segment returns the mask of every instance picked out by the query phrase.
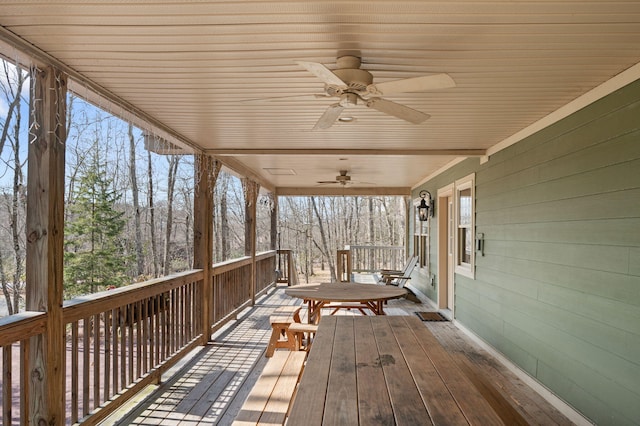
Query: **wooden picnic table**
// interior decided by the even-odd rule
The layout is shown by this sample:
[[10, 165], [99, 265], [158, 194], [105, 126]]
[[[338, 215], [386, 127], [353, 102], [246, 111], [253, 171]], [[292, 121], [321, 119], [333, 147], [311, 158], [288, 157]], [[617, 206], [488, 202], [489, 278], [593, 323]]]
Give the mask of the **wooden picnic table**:
[[290, 425], [483, 425], [499, 425], [505, 424], [433, 335], [417, 317], [407, 316], [330, 316], [322, 319], [307, 361], [288, 420]]
[[384, 286], [373, 284], [347, 283], [320, 283], [322, 284], [302, 285], [286, 288], [285, 293], [290, 296], [303, 299], [308, 304], [308, 321], [315, 324], [319, 323], [322, 308], [332, 308], [334, 313], [340, 309], [358, 309], [364, 316], [368, 310], [375, 315], [385, 315], [383, 306], [385, 301], [406, 296], [407, 290], [391, 286]]

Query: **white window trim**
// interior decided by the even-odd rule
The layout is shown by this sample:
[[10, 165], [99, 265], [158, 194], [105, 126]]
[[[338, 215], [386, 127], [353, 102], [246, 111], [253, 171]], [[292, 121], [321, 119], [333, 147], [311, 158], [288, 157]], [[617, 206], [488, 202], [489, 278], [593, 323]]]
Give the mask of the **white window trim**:
[[459, 191], [467, 189], [471, 189], [471, 201], [472, 205], [471, 226], [471, 237], [475, 246], [475, 172], [469, 175], [455, 181], [454, 186], [454, 196], [455, 222], [456, 231], [455, 234], [455, 250], [454, 254], [455, 260], [455, 273], [462, 275], [475, 280], [475, 247], [473, 247], [471, 251], [471, 259], [469, 264], [460, 264], [459, 235], [457, 231], [459, 224]]

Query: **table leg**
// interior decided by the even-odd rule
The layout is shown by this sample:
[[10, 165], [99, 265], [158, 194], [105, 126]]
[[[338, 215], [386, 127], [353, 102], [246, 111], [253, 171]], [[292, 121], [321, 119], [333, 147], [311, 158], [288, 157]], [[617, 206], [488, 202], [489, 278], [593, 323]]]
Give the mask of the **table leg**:
[[320, 320], [321, 316], [321, 310], [325, 303], [326, 302], [320, 301], [314, 301], [310, 300], [309, 303], [309, 323], [314, 324], [318, 324]]
[[272, 327], [272, 333], [266, 350], [265, 357], [272, 357], [276, 348], [277, 344], [278, 341], [280, 337], [281, 329], [276, 327]]

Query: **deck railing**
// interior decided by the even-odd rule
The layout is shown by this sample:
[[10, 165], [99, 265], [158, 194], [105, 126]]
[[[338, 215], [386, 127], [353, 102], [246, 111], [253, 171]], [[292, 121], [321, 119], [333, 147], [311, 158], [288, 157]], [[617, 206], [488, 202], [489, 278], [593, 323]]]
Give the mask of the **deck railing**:
[[293, 250], [278, 249], [277, 252], [277, 283], [286, 283], [290, 284], [290, 279], [297, 271], [292, 271], [293, 261], [292, 263], [293, 255]]
[[0, 352], [2, 356], [2, 381], [0, 382], [2, 406], [2, 425], [20, 424], [27, 424], [19, 420], [28, 418], [28, 402], [30, 395], [28, 383], [29, 378], [27, 370], [29, 359], [31, 337], [43, 335], [46, 329], [47, 314], [40, 312], [23, 312], [0, 319]]
[[353, 272], [358, 272], [373, 273], [383, 269], [402, 269], [406, 259], [405, 246], [382, 246], [360, 245], [352, 245], [345, 248], [351, 252], [351, 263]]
[[276, 253], [272, 251], [267, 252], [256, 255], [256, 294], [258, 295], [270, 288], [276, 282]]
[[[198, 293], [202, 291], [203, 271], [191, 271], [74, 299], [64, 303], [63, 314], [66, 326], [67, 410], [71, 424], [84, 419], [90, 424], [97, 422], [148, 384], [158, 381], [162, 373], [179, 359], [199, 344], [198, 338], [202, 332], [201, 321], [198, 317]], [[86, 418], [94, 412], [90, 420]], [[104, 409], [108, 402], [109, 410]]]
[[[63, 363], [66, 375], [65, 388], [59, 392], [66, 404], [66, 424], [81, 422], [85, 424], [96, 424], [114, 411], [147, 385], [159, 381], [162, 374], [203, 341], [203, 311], [204, 275], [201, 269], [185, 272], [65, 301], [63, 309], [66, 344]], [[26, 312], [0, 319], [0, 346], [2, 350], [2, 425], [28, 423], [29, 394], [28, 375], [30, 337], [45, 334], [47, 313]], [[212, 318], [207, 330], [213, 330], [234, 317], [238, 310], [251, 304], [251, 279], [253, 266], [251, 256], [214, 265], [211, 270], [212, 300]], [[276, 251], [256, 254], [254, 294], [260, 294], [275, 284]], [[20, 362], [14, 362], [16, 355]]]

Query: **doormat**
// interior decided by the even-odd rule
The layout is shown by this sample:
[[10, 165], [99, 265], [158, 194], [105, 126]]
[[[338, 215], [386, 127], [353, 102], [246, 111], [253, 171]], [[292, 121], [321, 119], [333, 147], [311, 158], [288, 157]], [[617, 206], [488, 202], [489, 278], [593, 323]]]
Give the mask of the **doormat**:
[[426, 321], [447, 321], [449, 320], [438, 312], [416, 312], [416, 314], [421, 320]]

